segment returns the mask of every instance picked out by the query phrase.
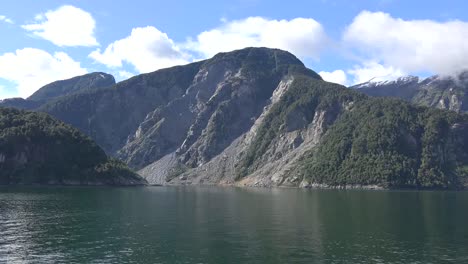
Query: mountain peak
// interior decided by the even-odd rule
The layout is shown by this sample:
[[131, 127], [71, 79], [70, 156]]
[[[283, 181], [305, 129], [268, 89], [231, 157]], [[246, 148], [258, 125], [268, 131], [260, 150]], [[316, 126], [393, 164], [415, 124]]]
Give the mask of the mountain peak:
[[271, 69], [287, 73], [299, 73], [317, 79], [322, 80], [322, 78], [315, 72], [305, 67], [302, 61], [297, 58], [296, 56], [289, 52], [284, 50], [262, 47], [250, 47], [228, 52], [222, 52], [217, 54], [212, 58], [207, 60], [205, 64], [210, 65], [227, 62], [242, 65], [243, 70], [251, 70], [255, 67], [257, 68]]
[[209, 60], [217, 60], [221, 58], [237, 57], [245, 59], [250, 58], [261, 58], [266, 59], [272, 56], [279, 60], [279, 63], [288, 63], [295, 64], [304, 65], [296, 56], [289, 52], [284, 50], [264, 47], [248, 47], [246, 48], [240, 49], [227, 52], [221, 52], [217, 54]]
[[357, 89], [366, 94], [371, 96], [392, 97], [400, 98], [419, 105], [429, 106], [460, 112], [468, 112], [468, 106], [466, 94], [468, 90], [468, 71], [463, 71], [450, 75], [436, 75], [425, 78], [420, 78], [413, 76], [408, 76], [399, 78], [393, 81], [377, 82], [369, 82], [350, 87], [350, 88]]
[[114, 76], [103, 72], [94, 72], [83, 75], [74, 77], [69, 79], [56, 81], [46, 85], [42, 87], [29, 97], [28, 96], [28, 100], [39, 101], [51, 99], [61, 96], [67, 95], [81, 90], [88, 89], [95, 89], [102, 88], [114, 85], [116, 83]]
[[417, 83], [421, 81], [420, 77], [408, 75], [410, 76], [405, 76], [399, 77], [395, 79], [383, 80], [379, 80], [379, 77], [375, 77], [368, 81], [363, 83], [352, 86], [352, 88], [357, 89], [367, 88], [374, 87], [381, 87], [387, 85], [404, 85], [412, 83]]

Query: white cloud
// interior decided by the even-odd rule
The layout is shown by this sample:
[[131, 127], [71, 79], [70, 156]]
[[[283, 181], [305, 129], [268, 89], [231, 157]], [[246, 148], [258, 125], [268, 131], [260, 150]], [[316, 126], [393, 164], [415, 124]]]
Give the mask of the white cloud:
[[353, 47], [365, 60], [377, 61], [389, 67], [407, 72], [413, 72], [428, 71], [441, 74], [448, 74], [468, 68], [468, 46], [466, 42], [468, 38], [468, 23], [461, 21], [440, 22], [429, 20], [405, 20], [393, 17], [386, 13], [362, 11], [354, 20], [345, 31], [343, 38], [345, 45]]
[[7, 53], [0, 55], [0, 78], [10, 81], [16, 84], [17, 94], [16, 96], [25, 97], [29, 96], [39, 88], [49, 83], [57, 80], [69, 78], [87, 73], [87, 70], [81, 67], [79, 62], [75, 61], [63, 52], [57, 52], [52, 55], [45, 51], [33, 48], [25, 48], [16, 51], [15, 53]]
[[135, 76], [135, 74], [127, 71], [121, 70], [123, 71], [119, 71], [118, 73], [119, 77], [123, 78], [124, 79], [128, 79], [134, 76]]
[[0, 21], [2, 21], [10, 24], [14, 24], [13, 20], [12, 20], [9, 18], [3, 15], [0, 15]]
[[99, 45], [94, 35], [95, 25], [95, 21], [91, 14], [79, 8], [70, 5], [66, 5], [52, 11], [48, 11], [44, 14], [36, 15], [35, 19], [37, 23], [25, 25], [21, 26], [26, 30], [30, 31], [35, 35], [50, 41], [58, 46], [94, 46]]
[[240, 20], [230, 21], [222, 20], [223, 24], [219, 27], [200, 33], [195, 40], [190, 40], [184, 46], [189, 50], [198, 52], [205, 58], [210, 57], [219, 52], [225, 52], [248, 47], [262, 47], [277, 48], [289, 51], [302, 58], [307, 58], [318, 59], [321, 51], [325, 48], [329, 41], [321, 24], [310, 18], [297, 18], [290, 20], [270, 20], [260, 17], [250, 17]]
[[[134, 28], [129, 36], [111, 43], [104, 50], [98, 49], [89, 54], [90, 58], [111, 68], [123, 68], [125, 62], [134, 66], [135, 70], [140, 73], [150, 72], [159, 69], [191, 62], [211, 57], [217, 53], [235, 50], [247, 47], [262, 47], [277, 48], [289, 51], [302, 58], [318, 59], [321, 51], [330, 43], [321, 24], [312, 19], [300, 18], [289, 20], [270, 20], [260, 17], [250, 17], [245, 19], [232, 21], [221, 20], [222, 25], [214, 29], [200, 33], [195, 40], [189, 39], [183, 43], [176, 43], [165, 33], [152, 26]], [[129, 74], [123, 73], [122, 77], [129, 76]]]
[[122, 67], [123, 61], [132, 64], [138, 72], [143, 73], [150, 72], [159, 69], [181, 64], [185, 64], [189, 62], [189, 56], [180, 51], [179, 47], [164, 33], [149, 25], [148, 27], [134, 28], [129, 36], [123, 39], [118, 40], [110, 44], [102, 53], [99, 48], [88, 55], [96, 61], [111, 67]]
[[328, 72], [324, 71], [319, 72], [319, 75], [326, 81], [340, 84], [345, 85], [347, 84], [347, 77], [346, 73], [342, 70], [336, 70], [332, 72]]
[[352, 69], [347, 71], [347, 73], [353, 76], [352, 84], [358, 84], [370, 81], [370, 80], [377, 81], [393, 80], [398, 78], [407, 74], [400, 69], [395, 68], [392, 66], [385, 66], [376, 62], [368, 61], [370, 62], [364, 62], [363, 65], [357, 65]]

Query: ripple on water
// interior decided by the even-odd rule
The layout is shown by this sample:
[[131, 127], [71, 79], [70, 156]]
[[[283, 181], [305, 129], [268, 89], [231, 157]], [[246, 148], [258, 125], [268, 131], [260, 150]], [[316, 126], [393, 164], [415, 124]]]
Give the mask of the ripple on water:
[[231, 188], [100, 188], [0, 189], [0, 263], [119, 263], [302, 263], [306, 262], [329, 263], [468, 263], [468, 213], [465, 209], [468, 202], [468, 193], [420, 192], [402, 192], [270, 190], [254, 190]]

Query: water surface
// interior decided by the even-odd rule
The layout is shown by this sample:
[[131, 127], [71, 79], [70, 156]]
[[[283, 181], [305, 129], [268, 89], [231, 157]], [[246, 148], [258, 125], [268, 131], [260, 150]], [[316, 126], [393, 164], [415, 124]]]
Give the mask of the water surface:
[[279, 189], [254, 189], [210, 187], [152, 187], [130, 188], [77, 188], [55, 187], [46, 188], [0, 187], [0, 263], [232, 263], [468, 263], [468, 192], [366, 191], [354, 191]]

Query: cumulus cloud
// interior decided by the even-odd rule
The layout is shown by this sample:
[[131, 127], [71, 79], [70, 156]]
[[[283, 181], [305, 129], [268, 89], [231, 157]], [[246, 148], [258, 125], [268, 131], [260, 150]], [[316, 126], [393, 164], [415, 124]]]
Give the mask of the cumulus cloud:
[[427, 71], [442, 74], [448, 74], [468, 68], [468, 46], [465, 42], [468, 38], [468, 23], [458, 20], [443, 22], [428, 20], [405, 20], [393, 17], [385, 13], [364, 11], [355, 17], [354, 21], [348, 26], [344, 33], [343, 39], [346, 46], [350, 46], [355, 50], [366, 60], [377, 61], [389, 67], [407, 72], [414, 72]]
[[289, 51], [302, 58], [307, 58], [318, 59], [321, 51], [325, 48], [329, 41], [321, 24], [310, 18], [297, 18], [290, 20], [271, 20], [260, 17], [249, 17], [245, 19], [230, 21], [222, 20], [223, 24], [219, 27], [200, 33], [195, 40], [190, 40], [184, 46], [188, 49], [199, 53], [205, 58], [210, 57], [219, 52], [225, 52], [246, 47], [262, 47], [277, 48]]
[[135, 74], [124, 70], [118, 72], [118, 76], [124, 79], [128, 79], [134, 76], [135, 76]]
[[87, 73], [87, 70], [81, 67], [79, 62], [75, 61], [64, 52], [57, 52], [52, 55], [45, 51], [33, 48], [25, 48], [16, 51], [15, 53], [7, 53], [0, 55], [0, 78], [7, 80], [16, 84], [17, 96], [23, 97], [27, 97], [33, 93], [39, 88], [49, 83], [57, 80], [69, 78]]
[[144, 73], [171, 66], [185, 64], [189, 62], [189, 56], [181, 51], [177, 45], [166, 34], [151, 26], [148, 27], [134, 28], [129, 36], [111, 43], [103, 52], [99, 48], [88, 55], [96, 61], [111, 67], [122, 67], [124, 61], [130, 64], [140, 73]]
[[10, 24], [14, 24], [13, 20], [12, 20], [9, 18], [3, 15], [0, 15], [0, 21], [2, 21]]
[[325, 81], [346, 85], [348, 81], [347, 82], [347, 77], [346, 73], [342, 70], [336, 70], [332, 72], [321, 71], [319, 74]]
[[[222, 26], [201, 33], [194, 39], [190, 39], [181, 43], [176, 43], [165, 33], [152, 26], [134, 28], [129, 36], [109, 44], [104, 50], [98, 49], [89, 54], [90, 58], [111, 68], [121, 68], [126, 63], [133, 65], [135, 70], [140, 73], [144, 73], [171, 66], [184, 64], [202, 59], [210, 58], [217, 53], [230, 51], [247, 47], [267, 47], [287, 50], [302, 58], [318, 59], [321, 51], [329, 44], [329, 40], [321, 24], [311, 18], [297, 18], [290, 20], [271, 20], [260, 17], [250, 17], [245, 19], [232, 21], [222, 20]], [[122, 77], [131, 75], [123, 73]]]
[[370, 80], [375, 81], [395, 80], [399, 77], [407, 75], [405, 72], [400, 69], [396, 68], [392, 66], [385, 66], [379, 63], [370, 61], [364, 63], [361, 65], [357, 65], [352, 69], [347, 71], [347, 73], [353, 76], [352, 84], [358, 84], [370, 81]]
[[35, 17], [36, 23], [24, 25], [22, 27], [37, 36], [52, 42], [53, 43], [58, 46], [96, 46], [98, 43], [94, 35], [95, 27], [95, 21], [91, 14], [79, 8], [70, 5], [66, 5], [54, 10], [48, 11], [44, 14], [40, 14]]

